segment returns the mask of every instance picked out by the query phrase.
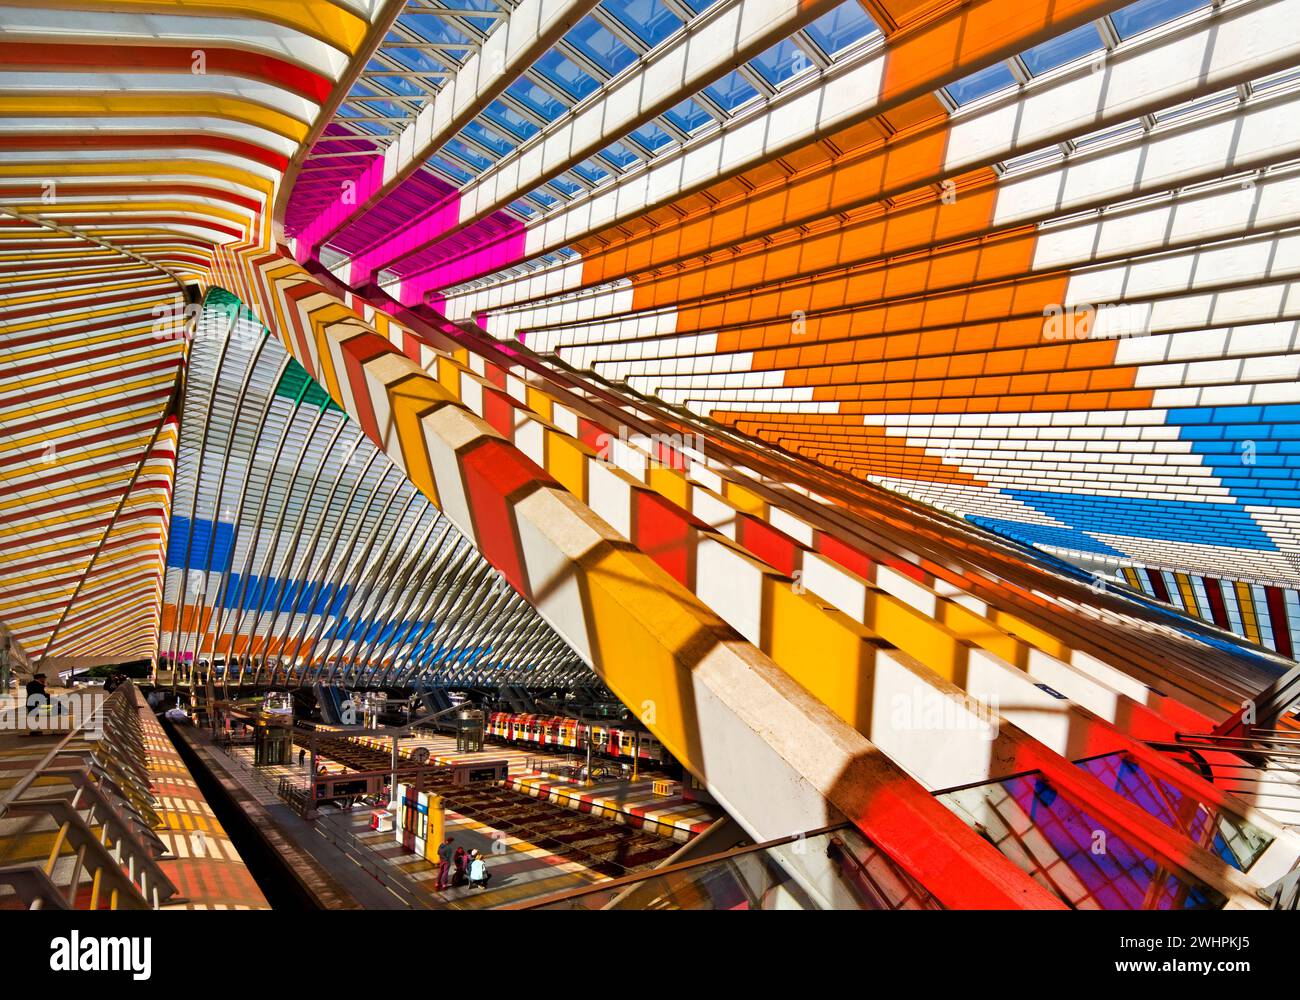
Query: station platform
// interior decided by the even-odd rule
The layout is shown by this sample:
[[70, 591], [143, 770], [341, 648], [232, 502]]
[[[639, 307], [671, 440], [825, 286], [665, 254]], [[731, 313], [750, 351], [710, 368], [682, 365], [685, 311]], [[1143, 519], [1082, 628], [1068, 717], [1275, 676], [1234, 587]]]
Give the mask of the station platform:
[[[704, 831], [725, 813], [718, 807], [705, 802], [687, 801], [680, 793], [663, 797], [655, 793], [655, 781], [665, 776], [651, 769], [642, 770], [636, 780], [597, 779], [590, 785], [558, 773], [558, 767], [580, 761], [581, 756], [487, 743], [481, 753], [458, 752], [454, 737], [421, 732], [401, 740], [400, 752], [405, 760], [418, 748], [428, 749], [430, 763], [449, 765], [484, 759], [504, 759], [509, 763], [506, 787], [575, 811], [592, 814], [681, 843]], [[355, 742], [390, 754], [392, 743], [381, 738], [357, 736]]]
[[[606, 880], [650, 871], [673, 856], [693, 833], [678, 831], [671, 837], [628, 821], [630, 813], [609, 814], [537, 798], [506, 784], [434, 785], [444, 797], [446, 830], [457, 846], [482, 852], [493, 878], [485, 891], [459, 887], [437, 891], [437, 865], [402, 848], [392, 833], [370, 829], [371, 809], [360, 805], [348, 810], [324, 805], [311, 823], [285, 815], [287, 808], [276, 793], [282, 781], [304, 786], [311, 777], [310, 762], [252, 767], [253, 747], [238, 743], [219, 745], [203, 730], [187, 729], [184, 737], [204, 747], [214, 769], [221, 769], [245, 788], [249, 797], [260, 803], [263, 818], [275, 829], [260, 832], [295, 842], [284, 850], [312, 855], [311, 867], [322, 867], [332, 886], [356, 889], [358, 879], [381, 885], [391, 898], [413, 908], [483, 909], [521, 903]], [[333, 775], [364, 770], [391, 760], [391, 746], [354, 737], [341, 741], [332, 733], [333, 743], [318, 750], [317, 763]], [[471, 759], [502, 756], [495, 747], [473, 755], [448, 754], [436, 736], [401, 742], [404, 758], [420, 745], [431, 745], [431, 764], [446, 764], [456, 757]]]
[[0, 908], [142, 909], [147, 908], [200, 910], [267, 909], [268, 903], [198, 785], [147, 703], [133, 686], [125, 685], [105, 699], [99, 689], [48, 690], [52, 698], [102, 699], [102, 705], [77, 725], [46, 733], [0, 732]]
[[723, 815], [721, 809], [701, 803], [688, 801], [679, 794], [666, 796], [655, 794], [653, 778], [634, 781], [598, 781], [588, 786], [581, 781], [539, 772], [510, 775], [506, 783], [508, 787], [571, 809], [604, 817], [683, 843], [706, 830]]
[[158, 801], [156, 811], [163, 824], [156, 832], [175, 858], [165, 868], [186, 901], [162, 907], [193, 910], [252, 909], [269, 909], [269, 905], [180, 755], [151, 711], [144, 705], [140, 712], [145, 755], [144, 762], [153, 779], [153, 789]]
[[606, 876], [569, 851], [562, 854], [448, 809], [445, 824], [447, 835], [454, 838], [455, 846], [478, 851], [486, 857], [491, 877], [488, 888], [479, 890], [463, 886], [437, 891], [437, 865], [406, 851], [395, 841], [392, 832], [382, 833], [369, 829], [369, 813], [364, 811], [340, 814], [329, 821], [346, 824], [357, 841], [371, 851], [378, 862], [391, 869], [433, 908], [468, 909], [488, 909], [538, 898], [603, 881]]

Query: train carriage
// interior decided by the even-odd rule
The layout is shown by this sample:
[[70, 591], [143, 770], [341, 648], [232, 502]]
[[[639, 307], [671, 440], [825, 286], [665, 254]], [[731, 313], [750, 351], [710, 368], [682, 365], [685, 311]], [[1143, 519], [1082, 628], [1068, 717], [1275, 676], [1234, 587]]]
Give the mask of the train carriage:
[[509, 741], [543, 747], [563, 748], [582, 751], [586, 748], [589, 733], [593, 752], [622, 759], [637, 758], [642, 761], [663, 764], [669, 763], [671, 757], [652, 734], [610, 725], [590, 724], [569, 718], [528, 713], [494, 712], [489, 716], [485, 729], [487, 734]]

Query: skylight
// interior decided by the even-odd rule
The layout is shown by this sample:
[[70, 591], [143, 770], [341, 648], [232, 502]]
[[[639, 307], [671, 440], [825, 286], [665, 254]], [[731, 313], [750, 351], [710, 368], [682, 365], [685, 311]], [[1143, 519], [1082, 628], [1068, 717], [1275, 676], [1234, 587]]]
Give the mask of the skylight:
[[1141, 32], [1168, 22], [1187, 13], [1209, 6], [1206, 0], [1139, 0], [1141, 1], [1112, 14], [1111, 19], [1121, 39], [1126, 39]]
[[946, 89], [949, 96], [958, 107], [971, 103], [996, 92], [1016, 85], [1016, 81], [1009, 68], [1003, 63], [997, 63], [949, 85]]
[[636, 55], [607, 28], [592, 16], [587, 16], [565, 36], [565, 40], [598, 67], [611, 76], [616, 74], [636, 60]]
[[735, 70], [705, 88], [703, 92], [711, 98], [727, 112], [733, 112], [746, 102], [758, 96], [758, 91]]
[[822, 50], [826, 55], [830, 56], [877, 32], [878, 28], [856, 0], [849, 0], [838, 7], [817, 19], [805, 27], [804, 31]]
[[1105, 47], [1095, 25], [1090, 23], [1079, 28], [1050, 40], [1022, 53], [1021, 58], [1031, 75], [1037, 76], [1093, 53], [1100, 51]]
[[683, 23], [659, 0], [606, 0], [601, 5], [602, 9], [609, 12], [617, 21], [649, 47], [654, 47], [674, 33]]

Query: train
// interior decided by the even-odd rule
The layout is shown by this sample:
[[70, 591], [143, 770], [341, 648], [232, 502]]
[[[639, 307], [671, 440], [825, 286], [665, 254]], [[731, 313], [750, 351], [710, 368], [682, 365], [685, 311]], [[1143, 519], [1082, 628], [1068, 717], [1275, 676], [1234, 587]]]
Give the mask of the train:
[[612, 723], [591, 723], [559, 716], [502, 712], [488, 714], [485, 724], [485, 734], [512, 742], [571, 749], [585, 752], [589, 731], [593, 752], [617, 758], [638, 757], [640, 761], [663, 765], [672, 764], [671, 756], [657, 739], [648, 732]]

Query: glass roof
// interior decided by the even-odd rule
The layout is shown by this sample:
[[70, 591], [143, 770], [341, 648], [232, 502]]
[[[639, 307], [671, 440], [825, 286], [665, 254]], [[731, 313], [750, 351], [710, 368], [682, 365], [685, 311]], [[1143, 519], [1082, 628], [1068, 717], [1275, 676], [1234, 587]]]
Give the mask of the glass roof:
[[806, 51], [792, 38], [787, 38], [753, 59], [750, 63], [770, 85], [777, 86], [801, 72], [811, 68], [812, 64]]
[[[542, 131], [554, 127], [575, 105], [592, 97], [608, 81], [670, 39], [708, 4], [683, 0], [604, 0], [536, 61], [455, 138], [426, 160], [425, 167], [456, 186], [463, 186]], [[779, 90], [860, 49], [860, 42], [879, 35], [878, 28], [856, 0], [848, 0], [787, 38], [607, 146], [594, 157], [565, 169], [560, 175], [521, 193], [506, 209], [523, 220], [554, 210], [622, 173], [677, 147], [701, 130], [770, 98]], [[467, 13], [435, 15], [410, 10], [402, 15], [370, 67], [338, 114], [352, 129], [384, 137], [395, 135], [466, 55], [509, 15], [490, 0], [462, 0], [453, 4], [424, 0], [423, 4]], [[947, 86], [943, 94], [958, 108], [1013, 88], [1025, 81], [1106, 50], [1106, 37], [1123, 39], [1206, 5], [1207, 0], [1142, 0], [1102, 21], [1086, 24]], [[999, 165], [1001, 170], [1033, 168], [1071, 151], [1037, 150], [1018, 161]], [[492, 9], [500, 16], [476, 16]], [[419, 69], [422, 75], [394, 75]]]
[[958, 107], [968, 104], [1001, 90], [1015, 86], [1017, 81], [1005, 63], [997, 63], [946, 87], [947, 93]]
[[587, 16], [565, 36], [565, 40], [607, 74], [613, 76], [635, 61], [636, 54], [607, 27], [593, 17]]
[[735, 70], [703, 89], [703, 93], [714, 100], [723, 110], [733, 113], [746, 102], [758, 96], [758, 92], [739, 70]]
[[849, 0], [814, 21], [803, 30], [827, 55], [834, 55], [863, 39], [878, 33], [878, 28], [856, 0]]
[[[558, 672], [581, 683], [587, 671], [530, 607], [260, 324], [246, 313], [228, 320], [238, 301], [218, 289], [208, 296], [191, 350], [185, 387], [163, 600], [170, 609], [202, 609], [204, 615], [176, 615], [159, 640], [163, 655], [182, 663], [222, 661], [231, 646], [252, 652], [240, 661], [241, 671], [273, 670], [279, 661], [258, 654], [273, 646], [288, 649], [310, 675], [384, 676], [394, 680], [503, 679], [513, 670]], [[464, 631], [462, 609], [469, 600], [486, 612]], [[527, 630], [541, 628], [538, 638], [521, 647], [511, 640]]]
[[602, 7], [613, 15], [619, 23], [634, 34], [648, 47], [656, 46], [673, 34], [684, 23], [667, 8], [661, 0], [604, 0]]
[[[538, 59], [454, 139], [424, 161], [423, 167], [455, 186], [463, 186], [597, 92], [602, 85], [669, 40], [691, 19], [711, 4], [679, 0], [605, 0]], [[879, 31], [855, 0], [847, 0], [798, 32], [603, 149], [596, 157], [566, 169], [561, 175], [522, 194], [506, 209], [524, 219], [559, 207], [610, 178], [685, 142], [695, 133], [770, 96], [793, 81], [809, 75]], [[490, 0], [415, 0], [398, 20], [337, 115], [349, 133], [376, 136], [380, 141], [373, 152], [382, 151], [484, 39], [506, 21], [509, 11]]]
[[557, 49], [552, 49], [534, 63], [534, 68], [548, 80], [562, 88], [566, 94], [575, 100], [580, 100], [598, 88], [599, 82], [584, 71]]
[[1141, 0], [1098, 21], [1082, 26], [1018, 54], [1012, 59], [980, 70], [944, 88], [944, 92], [953, 105], [962, 107], [1014, 86], [1026, 79], [1038, 76], [1103, 51], [1108, 47], [1106, 37], [1124, 41], [1138, 34], [1210, 5], [1209, 0]]
[[1031, 75], [1037, 76], [1087, 55], [1100, 51], [1104, 48], [1101, 37], [1095, 24], [1089, 24], [1021, 53], [1020, 57]]
[[1139, 0], [1141, 1], [1114, 13], [1110, 17], [1120, 39], [1126, 39], [1141, 32], [1164, 24], [1190, 12], [1209, 6], [1206, 0]]

